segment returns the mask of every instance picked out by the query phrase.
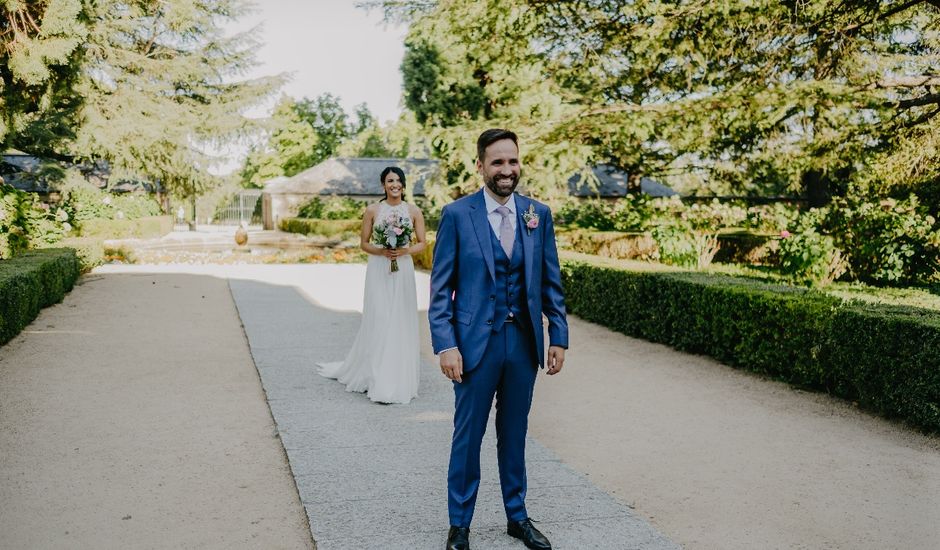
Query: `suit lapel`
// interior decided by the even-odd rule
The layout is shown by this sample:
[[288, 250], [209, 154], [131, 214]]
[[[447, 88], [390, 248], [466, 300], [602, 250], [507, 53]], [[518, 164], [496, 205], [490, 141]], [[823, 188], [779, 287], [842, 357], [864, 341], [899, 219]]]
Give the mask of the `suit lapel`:
[[488, 219], [482, 188], [473, 198], [470, 204], [471, 212], [470, 218], [475, 231], [476, 236], [481, 247], [487, 268], [491, 277], [495, 282], [495, 266], [490, 235], [493, 232]]
[[517, 227], [519, 228], [523, 246], [525, 275], [525, 281], [527, 288], [531, 288], [532, 278], [534, 243], [535, 235], [527, 229], [523, 214], [527, 211], [531, 204], [531, 200], [516, 194], [516, 201]]

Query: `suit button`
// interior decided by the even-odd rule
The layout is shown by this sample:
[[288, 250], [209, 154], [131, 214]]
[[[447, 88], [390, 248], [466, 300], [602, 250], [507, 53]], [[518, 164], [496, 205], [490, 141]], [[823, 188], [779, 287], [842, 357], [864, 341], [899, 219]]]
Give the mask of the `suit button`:
[[487, 320], [487, 324], [490, 325], [494, 324], [492, 319], [489, 320]]
[[488, 298], [491, 300], [495, 300], [495, 297], [496, 296], [492, 295]]

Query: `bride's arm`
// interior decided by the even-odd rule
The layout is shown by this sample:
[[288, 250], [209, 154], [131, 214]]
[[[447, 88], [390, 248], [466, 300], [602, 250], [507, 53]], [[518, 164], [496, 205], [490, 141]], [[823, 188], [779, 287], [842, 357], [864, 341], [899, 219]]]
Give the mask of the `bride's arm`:
[[409, 247], [403, 252], [406, 254], [417, 254], [423, 251], [427, 247], [426, 238], [426, 233], [425, 222], [421, 210], [417, 207], [411, 204], [410, 206], [416, 242]]

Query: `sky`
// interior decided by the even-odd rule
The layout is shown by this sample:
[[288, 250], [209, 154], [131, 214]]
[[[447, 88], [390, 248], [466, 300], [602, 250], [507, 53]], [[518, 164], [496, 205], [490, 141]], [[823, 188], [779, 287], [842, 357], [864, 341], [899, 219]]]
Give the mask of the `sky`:
[[[356, 105], [365, 103], [381, 123], [397, 120], [401, 110], [402, 81], [399, 68], [403, 56], [406, 27], [384, 24], [381, 11], [374, 9], [370, 11], [355, 7], [357, 0], [255, 0], [255, 10], [228, 28], [233, 32], [261, 25], [256, 38], [262, 43], [256, 52], [257, 67], [246, 77], [254, 77], [288, 73], [290, 78], [280, 91], [298, 100], [304, 97], [312, 99], [324, 93], [330, 93], [338, 97], [345, 110], [351, 117]], [[244, 155], [244, 150], [238, 149], [225, 153], [231, 156], [230, 161], [214, 170], [222, 173], [231, 171]], [[269, 112], [277, 96], [264, 106], [249, 112], [249, 116], [263, 116]]]

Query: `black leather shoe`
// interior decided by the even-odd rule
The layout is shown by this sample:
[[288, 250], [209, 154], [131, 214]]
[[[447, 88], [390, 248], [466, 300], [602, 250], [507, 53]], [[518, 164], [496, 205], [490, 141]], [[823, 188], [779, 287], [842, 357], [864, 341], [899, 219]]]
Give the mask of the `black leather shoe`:
[[451, 526], [449, 530], [447, 542], [446, 550], [469, 550], [469, 528], [463, 527]]
[[548, 539], [539, 531], [534, 526], [529, 518], [518, 522], [508, 521], [507, 533], [511, 536], [522, 540], [526, 547], [535, 550], [551, 550], [552, 546]]

